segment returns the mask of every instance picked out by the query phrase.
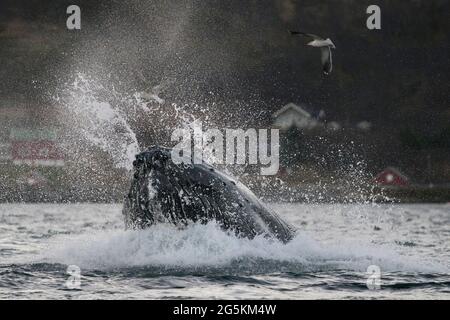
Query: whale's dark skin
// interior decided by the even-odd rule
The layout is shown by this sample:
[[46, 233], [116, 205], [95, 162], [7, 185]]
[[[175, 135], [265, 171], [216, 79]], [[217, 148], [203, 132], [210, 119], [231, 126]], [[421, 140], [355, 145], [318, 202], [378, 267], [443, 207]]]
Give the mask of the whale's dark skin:
[[179, 226], [185, 226], [194, 222], [205, 224], [214, 220], [225, 230], [232, 230], [237, 236], [251, 239], [258, 235], [274, 238], [286, 243], [294, 237], [295, 229], [266, 207], [261, 202], [252, 192], [243, 185], [225, 174], [206, 164], [175, 164], [171, 159], [171, 149], [155, 146], [137, 155], [134, 163], [134, 173], [129, 193], [125, 200], [123, 212], [127, 229], [145, 229], [155, 224], [162, 223], [169, 223]]

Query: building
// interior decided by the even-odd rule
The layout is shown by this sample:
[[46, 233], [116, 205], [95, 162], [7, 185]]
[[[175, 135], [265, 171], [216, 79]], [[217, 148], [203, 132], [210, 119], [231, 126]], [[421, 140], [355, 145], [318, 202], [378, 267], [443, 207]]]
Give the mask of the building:
[[59, 148], [57, 141], [57, 135], [55, 130], [49, 129], [34, 129], [12, 128], [10, 133], [11, 155], [12, 162], [16, 165], [47, 166], [64, 166], [64, 157]]
[[407, 186], [410, 184], [409, 179], [407, 176], [402, 173], [397, 169], [392, 167], [388, 167], [377, 175], [374, 180], [377, 185], [383, 186], [402, 187]]
[[364, 131], [368, 131], [372, 128], [372, 124], [370, 122], [366, 121], [362, 121], [358, 123], [357, 122], [356, 128], [359, 130]]
[[325, 116], [325, 112], [322, 110], [316, 113], [309, 111], [307, 107], [303, 105], [297, 105], [293, 103], [289, 103], [276, 112], [272, 115], [273, 119], [273, 126], [278, 129], [286, 131], [292, 128], [296, 128], [302, 130], [307, 130], [324, 127], [323, 120]]
[[19, 98], [0, 99], [0, 163], [5, 164], [21, 165], [40, 166], [64, 166], [64, 158], [59, 148], [57, 140], [57, 132], [53, 124], [53, 119], [45, 114], [45, 123], [40, 117], [42, 107], [38, 105], [31, 105]]

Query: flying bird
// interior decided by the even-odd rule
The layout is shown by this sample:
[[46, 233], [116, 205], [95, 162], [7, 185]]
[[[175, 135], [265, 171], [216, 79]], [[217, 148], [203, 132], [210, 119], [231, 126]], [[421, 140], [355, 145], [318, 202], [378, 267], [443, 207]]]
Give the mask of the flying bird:
[[162, 87], [162, 85], [158, 85], [153, 87], [148, 91], [144, 91], [140, 93], [141, 98], [143, 98], [149, 100], [153, 100], [157, 102], [159, 104], [164, 104], [165, 102], [165, 100], [159, 97]]
[[[165, 100], [164, 99], [159, 97], [161, 91], [165, 89], [171, 82], [172, 81], [167, 80], [160, 83], [160, 84], [139, 92], [139, 96], [144, 99], [148, 100], [152, 100], [158, 103], [159, 104], [164, 104]], [[138, 71], [137, 73], [141, 81], [146, 84], [148, 82], [142, 71]]]
[[329, 75], [332, 70], [332, 55], [331, 48], [336, 49], [334, 44], [330, 38], [325, 39], [319, 36], [312, 34], [302, 32], [298, 31], [290, 31], [290, 35], [302, 35], [313, 40], [306, 44], [313, 47], [317, 47], [321, 49], [321, 58], [323, 69], [324, 74]]

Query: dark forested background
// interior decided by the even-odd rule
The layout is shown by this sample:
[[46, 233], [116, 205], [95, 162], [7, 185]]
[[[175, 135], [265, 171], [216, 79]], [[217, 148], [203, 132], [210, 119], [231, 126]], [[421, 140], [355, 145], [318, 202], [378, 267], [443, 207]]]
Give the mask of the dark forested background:
[[[344, 131], [338, 138], [345, 142], [348, 136], [366, 146], [365, 157], [373, 174], [387, 166], [399, 167], [420, 182], [447, 183], [450, 179], [450, 57], [449, 52], [450, 0], [383, 0], [371, 1], [359, 0], [321, 1], [317, 0], [145, 1], [100, 1], [0, 0], [0, 108], [16, 106], [32, 116], [30, 121], [39, 121], [50, 114], [42, 115], [41, 109], [51, 102], [52, 91], [74, 64], [97, 70], [98, 74], [114, 79], [119, 90], [130, 90], [138, 84], [135, 70], [142, 70], [151, 82], [172, 79], [172, 86], [165, 94], [166, 99], [178, 103], [204, 103], [213, 101], [226, 114], [225, 125], [239, 123], [244, 117], [248, 125], [260, 126], [269, 122], [272, 113], [287, 103], [294, 102], [325, 110], [328, 119], [341, 123]], [[333, 73], [329, 76], [322, 75], [318, 51], [304, 46], [304, 40], [288, 35], [288, 29], [298, 29], [330, 37], [335, 44]], [[77, 4], [82, 9], [82, 30], [67, 31], [65, 9], [71, 4]], [[379, 5], [382, 11], [382, 30], [366, 29], [366, 8], [373, 3]], [[369, 121], [372, 125], [371, 131], [362, 137], [351, 132], [356, 122]]]

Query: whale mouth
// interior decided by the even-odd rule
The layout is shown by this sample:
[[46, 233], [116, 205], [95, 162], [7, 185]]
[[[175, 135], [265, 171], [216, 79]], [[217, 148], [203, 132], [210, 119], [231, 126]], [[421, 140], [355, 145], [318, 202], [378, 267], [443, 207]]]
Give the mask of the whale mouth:
[[225, 230], [231, 230], [240, 236], [252, 239], [258, 235], [276, 238], [284, 242], [291, 240], [295, 233], [295, 229], [285, 222], [273, 212], [262, 204], [249, 189], [225, 174], [204, 163], [198, 164], [178, 164], [172, 161], [172, 149], [156, 146], [152, 146], [145, 151], [137, 155], [134, 163], [134, 173], [129, 193], [124, 204], [123, 211], [126, 227], [130, 229], [146, 229], [155, 224], [166, 223], [181, 227], [194, 223], [206, 224], [211, 221], [215, 221]]
[[136, 159], [133, 163], [134, 169], [134, 177], [130, 191], [124, 205], [123, 211], [125, 218], [125, 224], [128, 229], [145, 229], [157, 224], [171, 224], [179, 227], [183, 227], [187, 225], [185, 218], [177, 213], [176, 206], [183, 208], [179, 199], [181, 186], [177, 183], [183, 174], [183, 168], [177, 165], [171, 161], [171, 149], [157, 146], [151, 146], [145, 151], [136, 155]]

